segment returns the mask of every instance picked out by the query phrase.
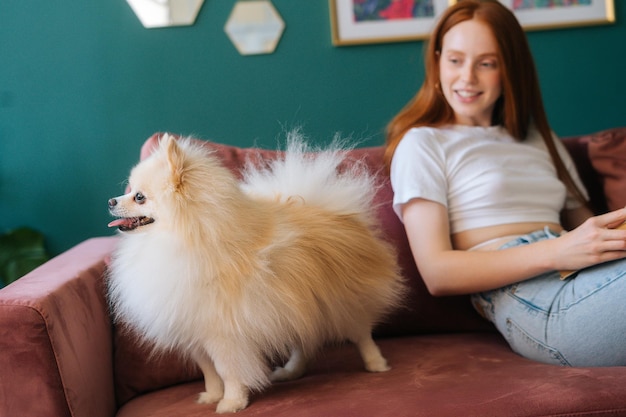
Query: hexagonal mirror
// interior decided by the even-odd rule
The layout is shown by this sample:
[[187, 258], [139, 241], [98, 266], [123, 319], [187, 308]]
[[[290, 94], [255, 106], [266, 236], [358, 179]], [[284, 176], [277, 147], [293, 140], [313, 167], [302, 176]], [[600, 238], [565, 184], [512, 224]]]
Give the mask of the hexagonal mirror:
[[241, 55], [265, 54], [272, 53], [276, 48], [285, 26], [283, 20], [269, 0], [245, 0], [236, 2], [224, 29], [231, 41]]
[[193, 25], [204, 0], [126, 0], [145, 28], [152, 28], [176, 26]]

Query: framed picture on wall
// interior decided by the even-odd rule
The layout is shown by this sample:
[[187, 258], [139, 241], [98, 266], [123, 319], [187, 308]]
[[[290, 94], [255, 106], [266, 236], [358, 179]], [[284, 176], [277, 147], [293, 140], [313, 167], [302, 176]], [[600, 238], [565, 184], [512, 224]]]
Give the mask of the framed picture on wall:
[[455, 3], [455, 0], [329, 0], [333, 44], [337, 46], [376, 43], [408, 41], [427, 38], [434, 27], [438, 16], [451, 4]]
[[614, 0], [498, 0], [514, 12], [523, 27], [527, 30], [540, 30], [612, 23], [615, 21]]

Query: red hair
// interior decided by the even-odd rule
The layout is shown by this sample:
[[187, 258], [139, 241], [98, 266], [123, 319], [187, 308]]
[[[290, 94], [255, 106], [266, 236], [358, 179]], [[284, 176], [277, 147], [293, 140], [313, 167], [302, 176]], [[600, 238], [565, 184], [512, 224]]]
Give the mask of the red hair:
[[437, 127], [454, 123], [455, 118], [454, 113], [439, 88], [439, 58], [445, 34], [455, 25], [468, 20], [475, 19], [487, 25], [491, 30], [496, 41], [498, 61], [501, 69], [502, 95], [496, 103], [492, 117], [492, 125], [502, 125], [516, 140], [524, 141], [532, 124], [537, 129], [545, 142], [561, 180], [583, 203], [585, 200], [568, 173], [557, 151], [552, 138], [552, 134], [544, 108], [535, 65], [525, 33], [513, 13], [498, 1], [492, 0], [462, 0], [445, 10], [432, 33], [425, 50], [425, 80], [417, 94], [391, 121], [387, 127], [386, 147], [384, 157], [385, 164], [389, 167], [397, 145], [410, 128], [424, 126], [432, 126]]

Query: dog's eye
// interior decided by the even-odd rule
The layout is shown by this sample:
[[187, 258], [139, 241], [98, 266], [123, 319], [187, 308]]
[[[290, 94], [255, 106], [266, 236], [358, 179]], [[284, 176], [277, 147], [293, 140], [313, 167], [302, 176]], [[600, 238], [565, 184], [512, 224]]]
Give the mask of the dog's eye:
[[143, 194], [138, 192], [138, 193], [135, 194], [134, 200], [137, 204], [141, 204], [145, 203], [146, 199], [146, 198]]

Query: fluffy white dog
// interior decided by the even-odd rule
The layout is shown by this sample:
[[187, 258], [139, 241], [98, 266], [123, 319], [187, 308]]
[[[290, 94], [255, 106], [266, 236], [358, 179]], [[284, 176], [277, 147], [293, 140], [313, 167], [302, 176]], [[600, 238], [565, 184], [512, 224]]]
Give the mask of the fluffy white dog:
[[[110, 266], [109, 293], [116, 320], [124, 322], [158, 350], [175, 350], [196, 361], [204, 374], [206, 390], [199, 396], [199, 403], [218, 403], [217, 412], [234, 412], [247, 407], [249, 391], [262, 389], [272, 381], [297, 378], [305, 372], [306, 363], [324, 344], [347, 340], [356, 344], [368, 371], [381, 372], [390, 369], [371, 336], [373, 326], [400, 303], [405, 290], [392, 247], [378, 235], [372, 204], [376, 185], [373, 177], [358, 165], [342, 174], [337, 170], [345, 154], [337, 148], [310, 153], [300, 140], [290, 140], [283, 158], [273, 162], [269, 168], [248, 167], [242, 183], [203, 146], [191, 139], [176, 140], [165, 134], [152, 155], [138, 164], [130, 173], [130, 193], [109, 200], [110, 213], [119, 218], [109, 224], [123, 232]], [[270, 360], [288, 360], [285, 366], [270, 370]]]

